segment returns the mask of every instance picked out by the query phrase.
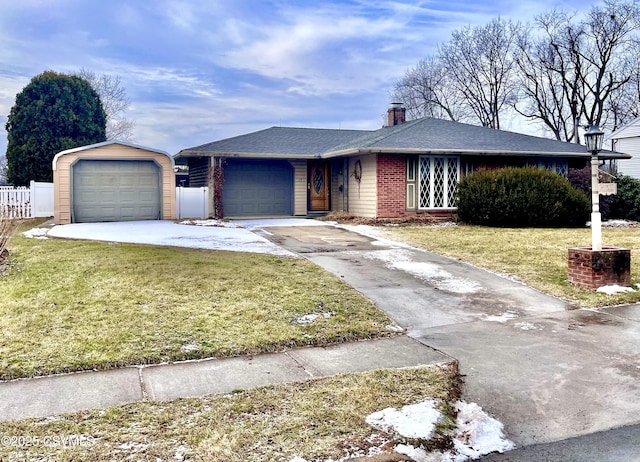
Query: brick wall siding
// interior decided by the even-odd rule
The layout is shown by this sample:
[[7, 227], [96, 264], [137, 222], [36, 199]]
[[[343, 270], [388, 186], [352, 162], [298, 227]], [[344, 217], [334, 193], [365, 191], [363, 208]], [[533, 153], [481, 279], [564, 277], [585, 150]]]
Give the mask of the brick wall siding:
[[440, 218], [450, 218], [455, 216], [455, 210], [406, 210], [406, 174], [407, 162], [405, 156], [394, 154], [378, 154], [377, 159], [377, 218], [386, 218], [410, 217], [427, 215]]
[[630, 249], [609, 248], [605, 248], [601, 251], [593, 251], [589, 248], [573, 248], [568, 250], [568, 278], [571, 283], [578, 286], [593, 289], [608, 285], [630, 286]]
[[377, 216], [381, 218], [406, 216], [406, 161], [405, 156], [382, 154], [378, 154], [377, 163]]

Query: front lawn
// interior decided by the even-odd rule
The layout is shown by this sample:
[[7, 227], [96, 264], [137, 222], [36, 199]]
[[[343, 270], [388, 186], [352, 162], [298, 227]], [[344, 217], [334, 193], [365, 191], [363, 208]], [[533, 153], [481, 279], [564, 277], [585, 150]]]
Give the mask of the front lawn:
[[[94, 461], [111, 460], [198, 460], [234, 462], [291, 461], [297, 456], [310, 460], [336, 460], [348, 454], [366, 454], [369, 448], [382, 448], [388, 452], [398, 443], [422, 445], [427, 449], [451, 445], [450, 433], [455, 417], [451, 410], [459, 396], [460, 386], [456, 367], [431, 367], [411, 369], [374, 371], [362, 374], [343, 375], [293, 384], [286, 384], [243, 391], [224, 396], [214, 395], [202, 398], [182, 399], [169, 402], [143, 402], [101, 410], [79, 412], [62, 416], [0, 423], [0, 434], [4, 438], [0, 450], [0, 460]], [[414, 438], [402, 439], [375, 429], [364, 421], [370, 413], [390, 407], [400, 407], [427, 399], [437, 400], [446, 418], [440, 423], [435, 439], [418, 441]]]
[[[640, 302], [640, 291], [609, 295], [575, 287], [568, 282], [567, 267], [568, 249], [572, 247], [591, 247], [591, 229], [549, 229], [529, 228], [525, 229], [495, 228], [463, 225], [451, 226], [444, 228], [440, 226], [412, 226], [384, 228], [389, 238], [404, 241], [420, 248], [452, 257], [501, 274], [513, 277], [536, 289], [563, 299], [582, 307], [592, 307]], [[631, 284], [640, 283], [640, 264], [638, 257], [640, 250], [640, 228], [605, 228], [603, 230], [603, 245], [628, 248], [632, 251], [631, 274]]]
[[[9, 243], [11, 254], [8, 267], [0, 276], [0, 380], [80, 370], [108, 368], [125, 365], [269, 352], [297, 346], [325, 344], [390, 335], [390, 320], [367, 299], [332, 275], [306, 260], [245, 253], [82, 241], [28, 239], [18, 234]], [[314, 322], [304, 323], [295, 320], [309, 314], [318, 315]]]

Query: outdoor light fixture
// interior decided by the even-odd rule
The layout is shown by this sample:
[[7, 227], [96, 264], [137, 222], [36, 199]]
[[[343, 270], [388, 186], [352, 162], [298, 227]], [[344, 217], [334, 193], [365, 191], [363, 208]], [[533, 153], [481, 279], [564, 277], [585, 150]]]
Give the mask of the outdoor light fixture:
[[584, 135], [586, 147], [587, 151], [592, 153], [593, 156], [597, 156], [598, 152], [602, 150], [603, 143], [604, 137], [604, 132], [596, 125], [592, 125], [589, 129]]
[[599, 192], [598, 169], [599, 162], [598, 159], [598, 154], [602, 149], [604, 133], [597, 125], [592, 125], [584, 135], [586, 147], [586, 150], [591, 153], [592, 198], [592, 211], [591, 218], [592, 240], [592, 251], [602, 251], [601, 215], [599, 209]]

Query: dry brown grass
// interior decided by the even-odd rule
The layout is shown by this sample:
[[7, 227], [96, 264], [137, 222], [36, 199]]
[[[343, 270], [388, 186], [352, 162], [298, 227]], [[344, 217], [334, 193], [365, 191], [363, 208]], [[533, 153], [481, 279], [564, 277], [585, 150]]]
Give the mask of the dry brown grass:
[[[0, 213], [0, 265], [2, 265], [8, 256], [8, 251], [7, 247], [9, 242], [18, 226], [20, 222], [18, 220], [10, 219], [6, 216]], [[2, 266], [0, 266], [0, 273], [2, 270]]]
[[[236, 252], [210, 251], [167, 247], [78, 241], [28, 239], [17, 234], [11, 242], [10, 267], [0, 277], [0, 380], [79, 370], [111, 368], [124, 365], [269, 352], [297, 346], [328, 344], [391, 335], [386, 327], [392, 321], [367, 299], [334, 276], [306, 260]], [[332, 314], [308, 324], [296, 324], [292, 319], [319, 312]]]
[[[489, 270], [515, 278], [541, 291], [563, 299], [582, 307], [592, 307], [640, 302], [640, 291], [608, 295], [576, 287], [569, 283], [567, 266], [568, 249], [572, 247], [590, 246], [591, 238], [591, 229], [544, 229], [536, 228], [518, 229], [457, 225], [448, 227], [416, 226], [395, 227], [385, 228], [390, 238], [401, 240], [423, 249], [455, 258]], [[623, 227], [619, 228], [603, 228], [603, 244], [632, 249], [631, 284], [640, 283], [640, 262], [636, 256], [640, 253], [640, 227]]]
[[[361, 374], [343, 375], [301, 383], [280, 385], [233, 393], [225, 396], [211, 396], [199, 399], [182, 399], [166, 403], [144, 402], [98, 411], [81, 412], [53, 418], [33, 419], [0, 424], [0, 436], [25, 436], [29, 442], [44, 441], [45, 437], [73, 436], [83, 444], [70, 446], [34, 444], [14, 446], [0, 444], [0, 460], [95, 461], [120, 460], [188, 460], [239, 462], [288, 461], [297, 456], [312, 460], [334, 460], [349, 454], [365, 454], [368, 448], [377, 447], [386, 442], [389, 449], [403, 440], [370, 427], [364, 420], [371, 413], [389, 407], [398, 407], [428, 399], [441, 401], [444, 412], [459, 398], [460, 382], [456, 367], [449, 366], [396, 370], [382, 370]], [[444, 421], [440, 431], [432, 441], [419, 441], [426, 448], [439, 448], [451, 444], [445, 435], [448, 427]]]

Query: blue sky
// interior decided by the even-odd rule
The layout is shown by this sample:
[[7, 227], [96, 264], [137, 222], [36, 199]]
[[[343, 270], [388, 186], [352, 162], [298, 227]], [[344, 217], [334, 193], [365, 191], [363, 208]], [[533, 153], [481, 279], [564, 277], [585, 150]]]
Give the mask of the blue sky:
[[393, 85], [407, 70], [449, 38], [451, 31], [470, 25], [482, 25], [495, 16], [527, 22], [543, 11], [556, 7], [572, 11], [590, 6], [576, 0], [412, 1], [360, 0], [353, 1], [143, 0], [0, 0], [0, 156], [6, 151], [5, 122], [16, 95], [36, 75], [46, 70], [70, 73], [83, 68], [120, 77], [131, 102], [127, 117], [136, 123], [132, 142], [173, 153], [185, 148], [277, 125], [353, 129], [375, 129], [381, 127]]

